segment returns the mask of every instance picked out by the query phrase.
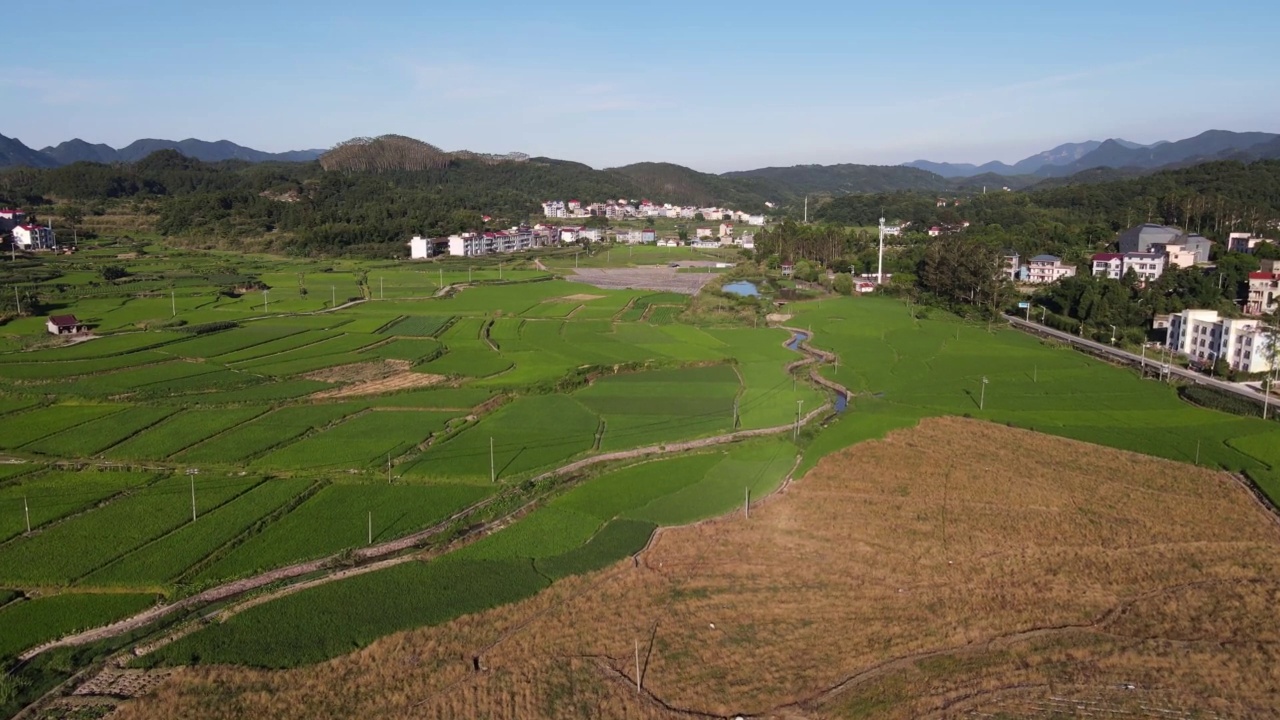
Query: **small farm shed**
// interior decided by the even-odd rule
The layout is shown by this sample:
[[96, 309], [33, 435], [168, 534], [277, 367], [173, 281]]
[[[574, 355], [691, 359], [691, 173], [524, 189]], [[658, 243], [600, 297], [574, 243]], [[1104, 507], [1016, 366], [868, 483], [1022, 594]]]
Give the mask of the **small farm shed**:
[[47, 320], [46, 326], [49, 333], [54, 335], [75, 334], [88, 331], [88, 326], [79, 322], [75, 315], [57, 315], [55, 316], [50, 316]]

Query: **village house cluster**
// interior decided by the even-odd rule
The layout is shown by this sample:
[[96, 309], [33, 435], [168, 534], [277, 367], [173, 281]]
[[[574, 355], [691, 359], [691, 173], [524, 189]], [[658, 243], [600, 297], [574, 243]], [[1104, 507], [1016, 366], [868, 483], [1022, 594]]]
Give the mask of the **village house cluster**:
[[542, 204], [544, 216], [548, 218], [578, 218], [603, 217], [611, 219], [650, 218], [664, 218], [694, 220], [699, 214], [708, 222], [727, 220], [753, 226], [765, 226], [765, 215], [714, 207], [677, 206], [670, 204], [657, 204], [647, 200], [634, 201], [626, 199], [611, 199], [603, 202], [585, 204], [577, 200], [549, 200]]
[[664, 247], [690, 246], [699, 248], [728, 247], [754, 249], [754, 232], [750, 230], [735, 231], [735, 221], [753, 228], [765, 225], [765, 216], [714, 207], [656, 205], [646, 200], [636, 203], [623, 199], [585, 205], [576, 200], [547, 202], [542, 205], [544, 213], [550, 219], [588, 219], [598, 217], [623, 220], [640, 218], [663, 217], [697, 220], [700, 214], [705, 222], [718, 224], [698, 227], [687, 237], [661, 237], [655, 228], [626, 228], [608, 231], [583, 225], [555, 225], [549, 224], [523, 225], [499, 231], [476, 231], [435, 238], [415, 236], [408, 241], [411, 259], [426, 259], [439, 255], [462, 257], [512, 253], [543, 247], [610, 240], [629, 245], [648, 244]]
[[28, 222], [26, 213], [21, 210], [5, 208], [0, 210], [0, 235], [8, 233], [15, 248], [28, 251], [37, 250], [53, 250], [57, 248], [56, 237], [51, 227], [36, 225]]

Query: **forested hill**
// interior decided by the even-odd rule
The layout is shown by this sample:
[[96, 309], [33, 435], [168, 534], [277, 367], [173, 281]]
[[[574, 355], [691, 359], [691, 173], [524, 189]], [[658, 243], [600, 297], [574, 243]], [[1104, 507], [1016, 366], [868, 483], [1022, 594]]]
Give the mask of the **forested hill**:
[[773, 167], [725, 173], [723, 177], [735, 180], [759, 182], [788, 197], [799, 197], [812, 194], [880, 193], [907, 190], [940, 191], [953, 189], [954, 183], [934, 173], [906, 166], [880, 166], [849, 164], [831, 165], [802, 165], [787, 167]]
[[1266, 160], [1247, 164], [1239, 162], [1215, 162], [1133, 178], [1020, 192], [992, 192], [972, 195], [939, 208], [934, 194], [913, 192], [844, 196], [810, 206], [810, 217], [822, 222], [864, 226], [875, 225], [880, 214], [892, 220], [912, 222], [912, 228], [922, 231], [934, 225], [954, 225], [966, 220], [974, 224], [972, 230], [1025, 252], [1052, 252], [1069, 255], [1074, 247], [1082, 253], [1095, 251], [1098, 243], [1110, 240], [1117, 231], [1146, 221], [1174, 225], [1219, 238], [1234, 230], [1276, 234], [1273, 224], [1280, 216], [1280, 160]]

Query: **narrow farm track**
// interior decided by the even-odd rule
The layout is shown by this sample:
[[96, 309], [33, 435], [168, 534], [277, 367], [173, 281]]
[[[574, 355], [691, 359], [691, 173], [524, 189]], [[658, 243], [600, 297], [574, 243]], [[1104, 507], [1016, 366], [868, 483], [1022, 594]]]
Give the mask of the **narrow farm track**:
[[[27, 650], [18, 657], [23, 663], [54, 648], [84, 645], [130, 633], [176, 613], [223, 601], [266, 586], [318, 573], [324, 574], [308, 579], [295, 589], [291, 586], [272, 592], [272, 597], [379, 569], [410, 560], [416, 556], [388, 557], [403, 553], [447, 530], [453, 523], [506, 498], [507, 493], [499, 493], [464, 508], [432, 526], [395, 540], [280, 568], [217, 586], [167, 605], [159, 605], [114, 623], [64, 637]], [[601, 454], [566, 464], [536, 476], [528, 482], [534, 483], [574, 473], [596, 465], [624, 460], [672, 454], [759, 437], [793, 432], [798, 424], [794, 423], [737, 432], [684, 442], [650, 446]], [[810, 347], [803, 336], [812, 337], [812, 333], [785, 327], [793, 335], [782, 344], [808, 356], [787, 364], [787, 371], [832, 360], [836, 357], [830, 353]], [[475, 533], [492, 533], [531, 508], [535, 500], [498, 519], [474, 529]], [[828, 401], [799, 420], [800, 426], [827, 416], [834, 406]], [[809, 376], [824, 386], [847, 396], [848, 391], [840, 385], [819, 377], [815, 368]], [[349, 562], [339, 565], [345, 556], [357, 563], [379, 562], [351, 567]], [[474, 539], [473, 533], [467, 533], [468, 539]]]

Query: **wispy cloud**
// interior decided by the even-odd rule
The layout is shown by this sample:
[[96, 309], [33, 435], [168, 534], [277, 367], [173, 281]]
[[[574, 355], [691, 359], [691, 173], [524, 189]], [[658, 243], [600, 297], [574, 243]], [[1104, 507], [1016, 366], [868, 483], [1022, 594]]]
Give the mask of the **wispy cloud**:
[[0, 78], [0, 87], [12, 90], [23, 100], [51, 106], [71, 106], [93, 104], [114, 103], [120, 100], [120, 90], [111, 83], [96, 79], [70, 76], [32, 68], [8, 68]]

